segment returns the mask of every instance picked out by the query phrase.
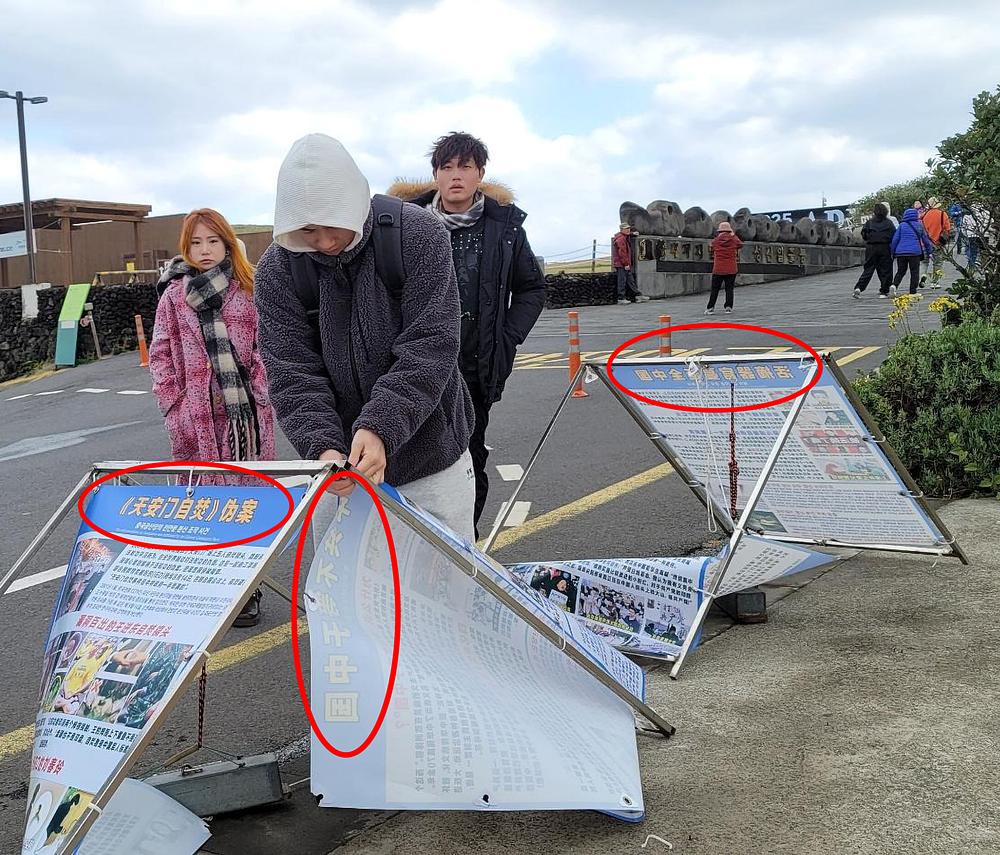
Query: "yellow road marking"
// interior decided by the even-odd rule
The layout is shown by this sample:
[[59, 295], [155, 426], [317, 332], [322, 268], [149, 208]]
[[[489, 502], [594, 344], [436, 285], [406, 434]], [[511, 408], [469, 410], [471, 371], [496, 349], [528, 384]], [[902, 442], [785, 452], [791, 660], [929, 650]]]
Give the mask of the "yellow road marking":
[[554, 352], [549, 354], [530, 353], [520, 354], [515, 357], [515, 367], [529, 363], [533, 363], [553, 360], [551, 359], [566, 358], [565, 352]]
[[860, 347], [852, 353], [848, 355], [835, 360], [840, 367], [851, 362], [864, 357], [881, 349], [881, 347], [876, 346]]
[[617, 483], [582, 497], [570, 503], [554, 509], [525, 522], [520, 526], [501, 533], [494, 542], [493, 551], [506, 547], [540, 531], [553, 527], [568, 519], [599, 507], [627, 493], [652, 483], [673, 473], [674, 469], [667, 462]]
[[[220, 673], [273, 650], [288, 643], [291, 638], [291, 623], [285, 623], [215, 652], [209, 658], [207, 668], [209, 674]], [[22, 752], [31, 751], [34, 739], [34, 723], [0, 735], [0, 760]], [[303, 619], [299, 624], [299, 635], [307, 632], [307, 624]]]

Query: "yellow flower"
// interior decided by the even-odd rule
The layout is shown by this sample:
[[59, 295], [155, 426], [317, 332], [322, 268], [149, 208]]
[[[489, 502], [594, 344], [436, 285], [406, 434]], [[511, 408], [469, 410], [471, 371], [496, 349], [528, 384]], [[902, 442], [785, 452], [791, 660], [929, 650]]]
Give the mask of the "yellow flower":
[[930, 303], [928, 307], [929, 311], [940, 313], [960, 308], [960, 304], [953, 298], [946, 295], [942, 295]]

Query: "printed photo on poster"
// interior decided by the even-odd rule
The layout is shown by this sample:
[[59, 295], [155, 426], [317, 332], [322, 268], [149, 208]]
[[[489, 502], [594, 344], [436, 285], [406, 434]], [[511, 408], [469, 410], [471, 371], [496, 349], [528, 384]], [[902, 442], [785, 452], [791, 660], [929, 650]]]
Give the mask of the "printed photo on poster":
[[543, 565], [534, 572], [529, 582], [529, 587], [535, 590], [548, 599], [550, 603], [569, 613], [576, 613], [578, 592], [580, 588], [580, 577], [555, 567]]
[[155, 711], [157, 706], [166, 693], [178, 671], [190, 658], [193, 652], [194, 646], [176, 643], [161, 642], [154, 648], [140, 672], [133, 692], [129, 695], [127, 707], [117, 720], [118, 724], [133, 728], [142, 728]]
[[581, 616], [593, 621], [606, 624], [618, 629], [636, 633], [642, 632], [645, 613], [645, 602], [642, 597], [627, 591], [616, 590], [604, 584], [594, 583], [586, 580], [581, 587]]
[[125, 548], [126, 544], [95, 534], [91, 534], [80, 539], [72, 557], [56, 613], [57, 618], [80, 610], [86, 602], [106, 572]]

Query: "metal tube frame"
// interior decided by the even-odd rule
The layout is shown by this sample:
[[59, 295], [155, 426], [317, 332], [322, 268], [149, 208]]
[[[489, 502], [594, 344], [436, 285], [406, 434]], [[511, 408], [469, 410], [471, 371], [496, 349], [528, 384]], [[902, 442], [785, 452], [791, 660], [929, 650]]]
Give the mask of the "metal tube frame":
[[[822, 365], [831, 371], [848, 400], [856, 410], [874, 442], [880, 445], [888, 459], [921, 508], [940, 530], [950, 550], [897, 545], [847, 542], [837, 540], [783, 537], [765, 532], [755, 533], [767, 540], [821, 546], [831, 546], [959, 558], [965, 564], [969, 563], [965, 554], [939, 516], [930, 506], [898, 456], [854, 391], [840, 368], [828, 353], [821, 353]], [[532, 455], [527, 468], [518, 482], [503, 514], [481, 550], [485, 553], [492, 545], [500, 526], [509, 513], [569, 396], [581, 372], [593, 370], [660, 453], [682, 477], [686, 485], [707, 508], [711, 508], [714, 517], [732, 537], [737, 530], [728, 512], [714, 497], [706, 484], [698, 480], [662, 436], [651, 432], [641, 413], [633, 407], [628, 397], [610, 381], [605, 362], [583, 360]], [[813, 360], [809, 354], [794, 352], [782, 352], [762, 355], [698, 356], [700, 362], [723, 363], [759, 361], [764, 356], [770, 360], [791, 361]], [[615, 364], [647, 365], [652, 364], [687, 364], [685, 356], [621, 358]], [[675, 678], [694, 638], [693, 627], [680, 654], [674, 662], [670, 677]], [[696, 617], [696, 625], [701, 625], [715, 595], [706, 597]], [[807, 395], [800, 395], [794, 401], [791, 413], [799, 414]], [[716, 577], [720, 583], [734, 550], [731, 539], [730, 552], [722, 572], [717, 572]], [[786, 418], [781, 442], [782, 448], [792, 426]], [[741, 521], [749, 518], [744, 510]]]
[[[631, 406], [629, 398], [611, 382], [604, 365], [591, 366], [607, 388], [621, 404], [651, 442], [674, 469], [681, 475], [685, 482], [706, 509], [710, 509], [715, 520], [731, 535], [734, 525], [729, 512], [712, 494], [708, 486], [697, 478], [661, 434], [651, 433], [641, 414]], [[641, 361], [640, 364], [648, 364], [648, 361]]]
[[514, 490], [486, 539], [482, 542], [480, 549], [484, 554], [488, 552], [513, 509], [515, 501], [549, 436], [558, 417], [571, 397], [573, 391], [584, 370], [584, 362], [572, 378], [567, 390], [542, 434], [538, 444], [533, 452], [523, 473]]
[[11, 568], [0, 581], [0, 596], [2, 596], [18, 577], [23, 569], [39, 550], [51, 534], [69, 512], [94, 475], [92, 470], [80, 480], [76, 486], [67, 496], [22, 554], [14, 563]]
[[[878, 427], [874, 419], [855, 392], [839, 365], [827, 355], [824, 359], [825, 365], [837, 379], [848, 400], [852, 404], [871, 434], [873, 441], [880, 446], [883, 452], [909, 490], [911, 496], [942, 533], [952, 553], [966, 566], [970, 563], [968, 558], [938, 514], [928, 503], [923, 492], [910, 475], [895, 449]], [[893, 547], [894, 551], [912, 551], [906, 548]], [[929, 551], [932, 554], [949, 555], [944, 553]], [[927, 551], [915, 546], [914, 551]]]
[[[669, 675], [672, 680], [676, 680], [680, 670], [708, 613], [746, 531], [747, 524], [775, 467], [796, 420], [803, 407], [807, 396], [803, 394], [795, 398], [779, 434], [757, 479], [731, 535], [728, 552], [716, 570], [672, 668]], [[813, 366], [802, 387], [807, 387], [820, 367], [813, 359]]]

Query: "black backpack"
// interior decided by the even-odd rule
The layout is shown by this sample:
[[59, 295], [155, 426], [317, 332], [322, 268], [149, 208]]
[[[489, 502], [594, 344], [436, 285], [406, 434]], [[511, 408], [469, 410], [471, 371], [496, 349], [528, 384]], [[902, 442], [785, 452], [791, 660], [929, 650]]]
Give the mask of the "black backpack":
[[[372, 235], [377, 276], [384, 284], [391, 299], [400, 303], [405, 280], [400, 222], [404, 202], [400, 199], [376, 193], [372, 199], [373, 221]], [[306, 310], [307, 318], [319, 342], [319, 274], [315, 261], [306, 253], [290, 253], [290, 269], [296, 293]]]

